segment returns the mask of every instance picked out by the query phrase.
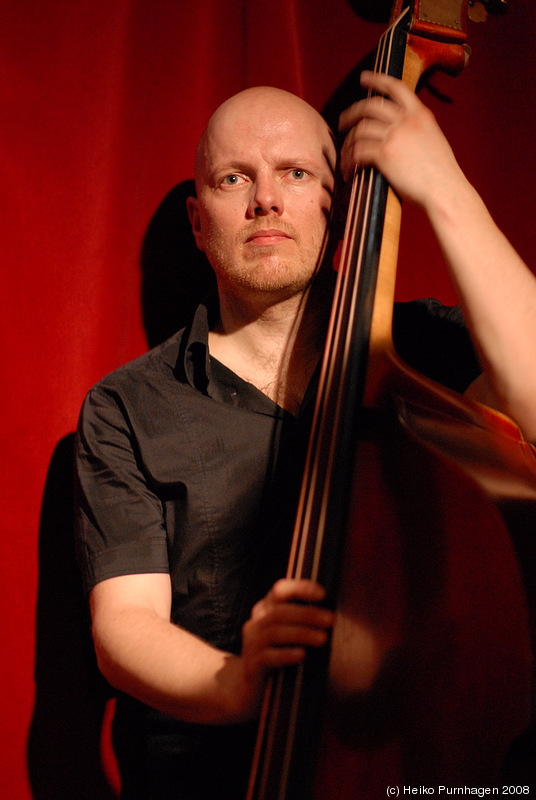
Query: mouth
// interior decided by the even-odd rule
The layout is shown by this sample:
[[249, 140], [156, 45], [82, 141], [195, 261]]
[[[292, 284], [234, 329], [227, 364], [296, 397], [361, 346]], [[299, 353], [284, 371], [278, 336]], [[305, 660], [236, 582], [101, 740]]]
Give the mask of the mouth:
[[258, 246], [276, 245], [292, 238], [291, 236], [284, 231], [277, 229], [262, 229], [254, 232], [248, 236], [245, 243], [251, 243]]

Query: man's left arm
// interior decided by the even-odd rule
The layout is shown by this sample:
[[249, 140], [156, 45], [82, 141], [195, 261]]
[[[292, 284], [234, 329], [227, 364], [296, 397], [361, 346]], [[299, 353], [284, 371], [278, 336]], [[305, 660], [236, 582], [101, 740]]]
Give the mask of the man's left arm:
[[407, 86], [393, 78], [364, 72], [362, 84], [388, 96], [359, 101], [341, 115], [341, 128], [349, 131], [342, 150], [341, 167], [347, 176], [355, 164], [374, 164], [402, 196], [418, 204], [425, 210], [440, 245], [485, 373], [470, 391], [470, 396], [499, 408], [517, 421], [528, 441], [536, 441], [536, 361], [534, 357], [536, 338], [536, 279], [494, 222], [481, 198], [465, 177], [432, 113]]

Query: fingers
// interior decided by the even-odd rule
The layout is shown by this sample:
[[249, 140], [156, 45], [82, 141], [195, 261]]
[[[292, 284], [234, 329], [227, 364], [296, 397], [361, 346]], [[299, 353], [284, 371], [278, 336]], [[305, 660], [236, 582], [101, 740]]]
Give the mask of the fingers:
[[371, 164], [377, 166], [378, 148], [384, 144], [392, 131], [400, 124], [415, 100], [413, 93], [400, 81], [392, 77], [370, 72], [363, 72], [361, 78], [361, 84], [377, 93], [353, 104], [341, 114], [339, 122], [340, 131], [347, 133], [341, 152], [341, 170], [346, 181], [351, 175], [355, 165], [360, 166]]
[[313, 603], [320, 603], [325, 597], [325, 589], [314, 581], [306, 579], [279, 579], [273, 586], [266, 598], [274, 602], [291, 601], [299, 601]]
[[462, 178], [451, 149], [441, 131], [433, 114], [402, 81], [389, 76], [364, 71], [361, 82], [378, 94], [354, 104], [342, 114], [340, 119], [341, 129], [348, 131], [341, 151], [340, 165], [343, 176], [347, 180], [353, 175], [355, 166], [360, 167], [371, 165], [380, 171], [397, 193], [425, 208], [432, 208], [435, 201], [434, 193], [438, 186], [443, 186], [450, 194]]
[[419, 102], [413, 90], [408, 87], [403, 81], [395, 77], [377, 72], [369, 71], [362, 71], [360, 81], [362, 86], [376, 92], [389, 96], [391, 100], [403, 107], [407, 107], [411, 108], [415, 103], [415, 101]]
[[368, 71], [364, 71], [361, 75], [361, 84], [365, 87], [376, 93], [353, 104], [340, 115], [339, 122], [339, 130], [344, 133], [349, 130], [358, 122], [365, 117], [378, 119], [388, 123], [395, 121], [402, 111], [410, 111], [415, 109], [420, 103], [415, 94], [400, 80], [390, 76]]
[[284, 579], [277, 582], [266, 596], [254, 606], [250, 619], [243, 626], [243, 656], [248, 663], [251, 672], [298, 663], [304, 659], [307, 647], [319, 647], [327, 643], [329, 630], [333, 624], [334, 616], [332, 612], [317, 605], [325, 598], [325, 591], [313, 581]]

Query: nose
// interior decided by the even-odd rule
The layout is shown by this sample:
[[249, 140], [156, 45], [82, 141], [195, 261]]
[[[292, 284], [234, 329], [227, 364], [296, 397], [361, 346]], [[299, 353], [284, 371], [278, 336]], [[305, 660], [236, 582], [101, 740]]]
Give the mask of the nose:
[[270, 213], [274, 213], [279, 216], [283, 213], [283, 200], [281, 187], [278, 184], [276, 177], [272, 175], [261, 174], [257, 176], [253, 185], [253, 189], [248, 209], [248, 217], [251, 218], [268, 215]]

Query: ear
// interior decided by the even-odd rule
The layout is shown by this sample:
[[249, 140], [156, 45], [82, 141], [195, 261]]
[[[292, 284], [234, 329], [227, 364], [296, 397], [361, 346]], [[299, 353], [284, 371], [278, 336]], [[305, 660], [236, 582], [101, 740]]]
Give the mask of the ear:
[[205, 250], [203, 241], [203, 237], [201, 229], [201, 225], [199, 209], [199, 204], [197, 198], [190, 196], [186, 200], [187, 206], [188, 214], [194, 236], [196, 240], [197, 247], [202, 251]]

